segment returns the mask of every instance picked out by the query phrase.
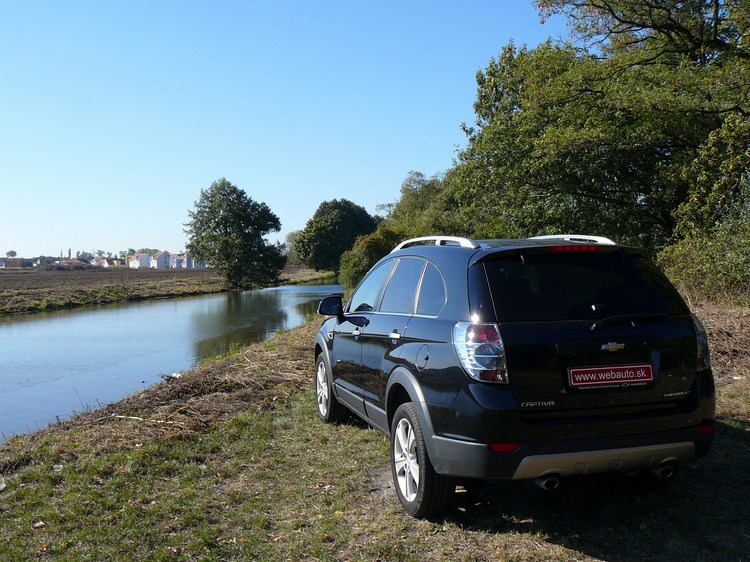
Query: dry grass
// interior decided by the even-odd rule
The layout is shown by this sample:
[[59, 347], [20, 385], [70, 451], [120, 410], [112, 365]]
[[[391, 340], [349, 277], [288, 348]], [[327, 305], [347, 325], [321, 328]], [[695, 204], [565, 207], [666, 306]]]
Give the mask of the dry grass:
[[744, 422], [750, 422], [750, 308], [710, 304], [695, 307], [695, 311], [704, 324], [709, 334], [712, 361], [719, 397], [717, 413], [721, 419], [731, 419]]
[[311, 344], [318, 320], [244, 349], [237, 355], [203, 365], [177, 380], [164, 382], [99, 411], [88, 413], [37, 433], [15, 437], [0, 447], [0, 471], [8, 485], [0, 494], [0, 559], [114, 560], [604, 560], [620, 562], [650, 560], [750, 560], [750, 513], [744, 491], [750, 483], [746, 468], [750, 463], [749, 310], [715, 306], [696, 309], [709, 330], [717, 381], [719, 421], [715, 446], [708, 458], [686, 465], [672, 485], [658, 489], [616, 474], [570, 480], [556, 493], [543, 492], [529, 483], [510, 482], [457, 495], [457, 506], [444, 518], [431, 521], [415, 520], [403, 514], [390, 486], [386, 437], [355, 422], [334, 426], [318, 423], [311, 390], [314, 369]]

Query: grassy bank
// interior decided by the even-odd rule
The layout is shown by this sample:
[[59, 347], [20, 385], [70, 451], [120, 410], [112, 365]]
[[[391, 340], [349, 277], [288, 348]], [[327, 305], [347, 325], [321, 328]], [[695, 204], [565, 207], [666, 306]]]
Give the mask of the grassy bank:
[[[0, 314], [35, 312], [158, 298], [170, 298], [222, 292], [226, 290], [223, 278], [211, 269], [170, 269], [164, 270], [117, 268], [93, 268], [87, 270], [75, 271], [0, 270]], [[332, 277], [331, 273], [317, 272], [296, 266], [288, 266], [282, 272], [282, 282], [286, 284], [308, 282]]]
[[468, 494], [459, 492], [457, 505], [444, 519], [421, 522], [404, 515], [390, 487], [387, 438], [354, 422], [329, 427], [317, 421], [311, 390], [314, 367], [310, 344], [319, 319], [232, 356], [203, 365], [175, 381], [162, 383], [117, 403], [34, 434], [15, 437], [0, 447], [0, 471], [7, 485], [0, 493], [0, 560], [304, 560], [746, 560], [750, 554], [750, 518], [745, 491], [750, 481], [746, 468], [750, 462], [750, 311], [713, 307], [698, 310], [711, 332], [719, 396], [719, 423], [715, 448], [707, 459], [685, 466], [671, 486], [645, 489], [625, 476], [602, 476], [566, 481], [558, 493], [543, 492], [530, 483], [505, 483]]

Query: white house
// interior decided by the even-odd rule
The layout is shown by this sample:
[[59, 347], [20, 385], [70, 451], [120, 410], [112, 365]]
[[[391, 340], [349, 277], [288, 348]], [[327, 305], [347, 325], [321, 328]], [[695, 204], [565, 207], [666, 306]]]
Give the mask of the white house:
[[160, 251], [152, 256], [150, 260], [150, 267], [154, 269], [164, 269], [170, 267], [170, 254], [165, 251]]
[[169, 268], [205, 268], [206, 264], [203, 262], [195, 262], [193, 258], [189, 256], [186, 252], [182, 254], [175, 254], [171, 255], [169, 263]]
[[150, 266], [151, 258], [150, 254], [142, 253], [138, 253], [134, 255], [128, 256], [128, 267], [134, 269], [147, 268]]
[[172, 268], [183, 268], [187, 267], [186, 262], [187, 264], [186, 255], [184, 254], [173, 254], [170, 256], [169, 267]]
[[101, 256], [95, 256], [89, 263], [94, 266], [106, 268], [113, 267], [118, 267], [118, 265], [121, 265], [121, 261], [114, 258], [108, 258]]

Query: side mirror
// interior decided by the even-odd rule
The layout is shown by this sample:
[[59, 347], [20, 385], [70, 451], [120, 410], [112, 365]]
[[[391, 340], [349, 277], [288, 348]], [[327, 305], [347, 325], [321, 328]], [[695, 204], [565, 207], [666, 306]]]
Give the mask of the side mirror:
[[333, 316], [340, 317], [343, 313], [343, 304], [341, 296], [337, 295], [333, 295], [324, 298], [320, 301], [317, 312], [322, 315]]

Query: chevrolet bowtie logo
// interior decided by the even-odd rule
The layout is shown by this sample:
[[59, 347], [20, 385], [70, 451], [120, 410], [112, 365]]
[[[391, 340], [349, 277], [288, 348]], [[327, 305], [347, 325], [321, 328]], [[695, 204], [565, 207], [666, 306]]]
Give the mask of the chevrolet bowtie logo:
[[610, 342], [601, 346], [601, 351], [611, 351], [611, 352], [624, 350], [623, 349], [625, 348], [625, 344], [614, 342]]

